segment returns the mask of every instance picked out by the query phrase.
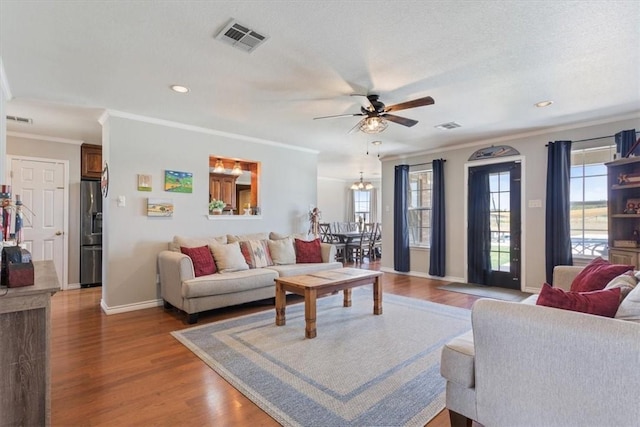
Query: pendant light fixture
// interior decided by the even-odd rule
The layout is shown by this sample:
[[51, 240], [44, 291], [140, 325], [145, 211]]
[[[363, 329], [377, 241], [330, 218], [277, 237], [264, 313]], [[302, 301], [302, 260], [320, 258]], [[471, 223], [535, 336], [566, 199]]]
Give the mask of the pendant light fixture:
[[219, 158], [218, 158], [214, 166], [213, 172], [216, 173], [224, 173], [225, 171], [224, 165], [221, 159]]
[[359, 181], [355, 181], [351, 186], [350, 189], [355, 190], [361, 190], [359, 191], [366, 190], [370, 190], [374, 188], [373, 184], [370, 182], [364, 182], [363, 179], [363, 172], [360, 172], [360, 177]]
[[239, 161], [236, 161], [233, 168], [231, 172], [231, 174], [235, 175], [239, 175], [238, 176], [243, 174], [243, 172]]

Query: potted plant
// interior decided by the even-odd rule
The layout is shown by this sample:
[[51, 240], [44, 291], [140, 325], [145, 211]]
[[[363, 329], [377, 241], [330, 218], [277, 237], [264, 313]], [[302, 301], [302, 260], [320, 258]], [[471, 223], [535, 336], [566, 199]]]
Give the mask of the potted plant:
[[210, 203], [209, 204], [209, 212], [215, 215], [217, 214], [221, 214], [223, 209], [226, 205], [225, 201], [220, 200], [212, 199]]

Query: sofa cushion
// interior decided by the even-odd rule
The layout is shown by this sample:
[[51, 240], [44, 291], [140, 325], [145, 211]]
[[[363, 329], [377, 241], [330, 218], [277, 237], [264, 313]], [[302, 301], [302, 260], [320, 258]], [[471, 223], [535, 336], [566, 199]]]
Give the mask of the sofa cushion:
[[545, 283], [542, 288], [537, 300], [537, 305], [557, 308], [586, 313], [608, 317], [614, 317], [618, 308], [620, 301], [620, 288], [587, 292], [568, 292], [558, 288], [554, 288]]
[[274, 265], [296, 264], [296, 255], [294, 246], [293, 239], [289, 237], [283, 239], [277, 240], [269, 240], [268, 245], [269, 249]]
[[249, 266], [246, 262], [244, 257], [241, 252], [240, 247], [238, 242], [236, 242], [223, 245], [211, 245], [210, 248], [218, 270], [222, 273], [226, 273], [245, 270], [249, 269]]
[[267, 240], [252, 240], [248, 241], [239, 241], [241, 251], [249, 268], [259, 268], [273, 265], [268, 245]]
[[316, 239], [311, 241], [306, 241], [295, 238], [295, 243], [296, 263], [322, 263], [322, 256], [320, 243], [320, 239]]
[[241, 235], [227, 235], [226, 238], [228, 243], [247, 241], [256, 240], [267, 240], [269, 237], [268, 233], [264, 232], [265, 233], [257, 233]]
[[194, 270], [195, 277], [212, 274], [216, 273], [216, 266], [213, 258], [208, 246], [204, 246], [194, 248], [180, 247], [181, 252], [191, 258]]
[[621, 288], [621, 300], [624, 300], [626, 296], [630, 293], [630, 291], [636, 287], [638, 280], [635, 276], [633, 271], [630, 271], [617, 276], [613, 279], [606, 285], [604, 289]]
[[634, 269], [632, 265], [612, 264], [600, 257], [593, 260], [576, 276], [571, 285], [570, 290], [574, 292], [588, 292], [603, 289], [612, 279], [621, 274]]
[[471, 330], [451, 340], [443, 347], [441, 359], [441, 375], [448, 380], [467, 388], [471, 388], [475, 386], [475, 374], [474, 363], [475, 353], [473, 337], [473, 331]]
[[183, 298], [190, 298], [209, 297], [215, 295], [229, 294], [261, 288], [268, 287], [273, 287], [275, 296], [275, 280], [278, 276], [277, 272], [266, 268], [259, 269], [249, 269], [227, 274], [214, 274], [183, 281], [181, 288], [181, 293]]
[[620, 304], [614, 318], [618, 319], [636, 322], [640, 323], [640, 286], [635, 286], [623, 300]]
[[181, 252], [181, 247], [194, 248], [194, 247], [209, 246], [215, 244], [227, 244], [227, 236], [212, 237], [196, 238], [180, 236], [174, 236], [173, 240], [169, 244], [169, 250], [176, 252]]

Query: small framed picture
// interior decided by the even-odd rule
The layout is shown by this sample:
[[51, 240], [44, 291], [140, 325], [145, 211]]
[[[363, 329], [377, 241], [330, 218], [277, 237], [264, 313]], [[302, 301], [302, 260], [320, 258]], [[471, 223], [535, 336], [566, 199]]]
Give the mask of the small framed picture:
[[170, 199], [153, 198], [149, 198], [147, 202], [147, 216], [152, 217], [172, 217], [174, 209], [173, 201]]
[[138, 191], [151, 191], [152, 189], [152, 179], [151, 175], [143, 174], [138, 174], [138, 183], [137, 187]]
[[165, 170], [165, 185], [164, 190], [170, 192], [188, 193], [192, 193], [193, 181], [193, 173], [188, 172], [184, 172], [169, 170]]

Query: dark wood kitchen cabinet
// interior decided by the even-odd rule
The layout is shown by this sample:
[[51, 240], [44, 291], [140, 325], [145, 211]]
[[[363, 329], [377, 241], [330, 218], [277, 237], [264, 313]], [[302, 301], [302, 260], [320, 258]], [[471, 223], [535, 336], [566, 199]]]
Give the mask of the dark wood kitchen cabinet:
[[223, 200], [226, 204], [225, 210], [236, 210], [236, 181], [239, 176], [225, 174], [210, 173], [210, 199]]
[[101, 178], [102, 170], [102, 147], [98, 145], [86, 144], [81, 144], [81, 179], [94, 179], [98, 180]]

